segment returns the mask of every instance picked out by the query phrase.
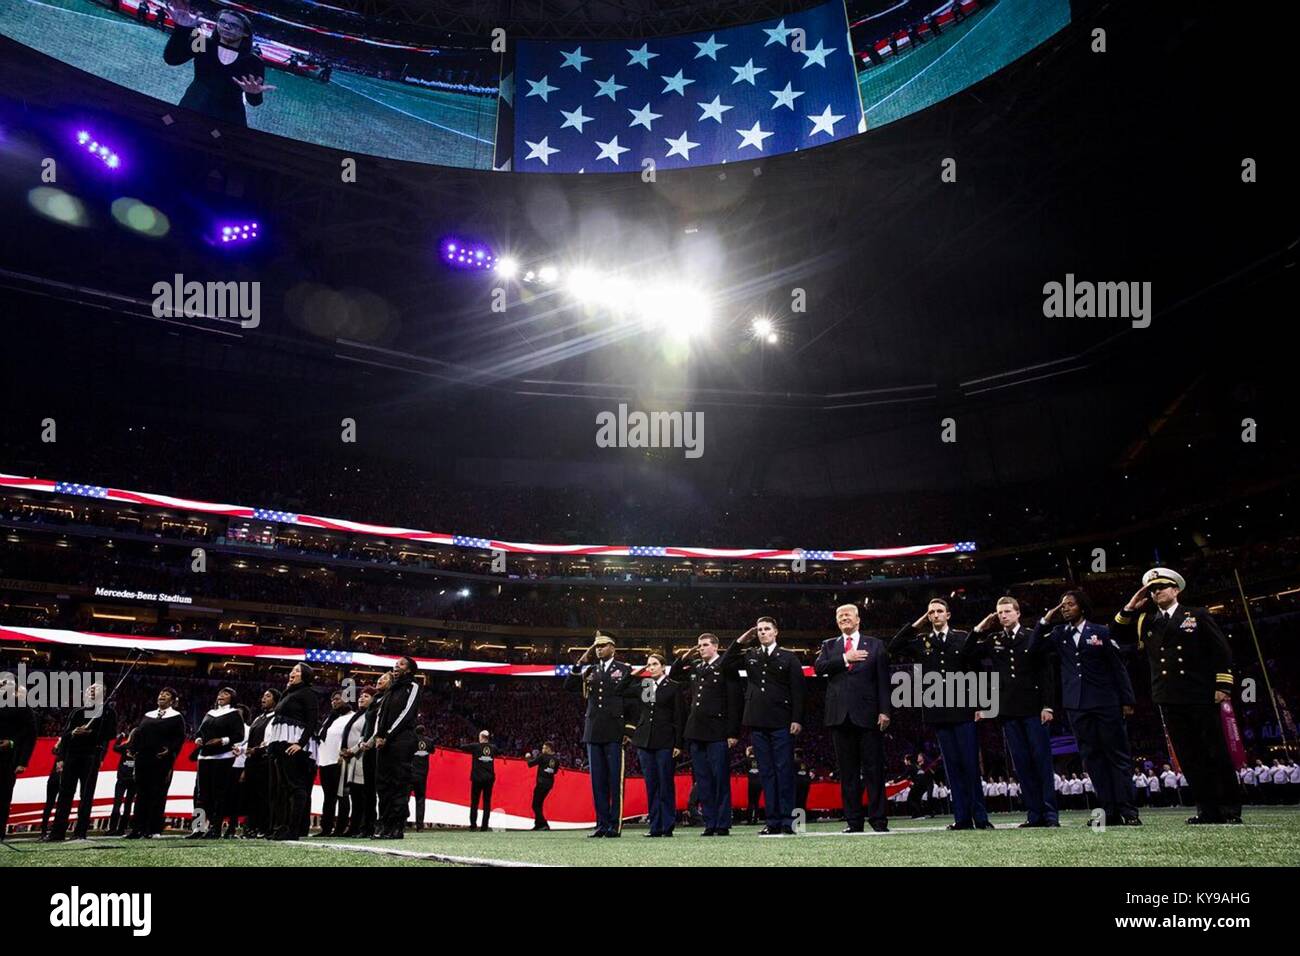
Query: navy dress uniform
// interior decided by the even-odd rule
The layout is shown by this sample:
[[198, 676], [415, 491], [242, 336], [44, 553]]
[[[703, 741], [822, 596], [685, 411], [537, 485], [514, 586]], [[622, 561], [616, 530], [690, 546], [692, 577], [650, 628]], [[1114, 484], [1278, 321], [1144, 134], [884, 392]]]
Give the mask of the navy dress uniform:
[[[602, 837], [617, 837], [621, 835], [624, 771], [623, 738], [634, 729], [625, 719], [625, 698], [633, 681], [631, 665], [612, 657], [570, 673], [565, 682], [566, 689], [583, 691], [587, 704], [582, 742], [587, 745], [597, 829], [591, 836]], [[595, 647], [615, 643], [609, 636], [602, 634], [596, 638]]]
[[685, 696], [681, 685], [662, 675], [657, 681], [648, 677], [641, 680], [639, 717], [631, 738], [636, 747], [646, 786], [649, 828], [648, 837], [672, 837], [676, 818], [675, 776], [674, 750], [684, 748]]
[[[887, 829], [884, 792], [885, 768], [883, 733], [879, 726], [880, 714], [891, 715], [889, 657], [884, 641], [855, 634], [828, 639], [821, 646], [814, 668], [815, 674], [829, 678], [825, 701], [824, 722], [831, 731], [839, 774], [847, 830], [859, 832], [864, 828], [863, 801], [865, 791], [868, 812], [873, 830]], [[854, 650], [866, 651], [867, 659], [851, 664], [845, 658], [847, 643], [851, 638]]]
[[[1223, 633], [1206, 608], [1184, 606], [1175, 600], [1168, 608], [1151, 607], [1139, 613], [1122, 609], [1116, 616], [1111, 634], [1125, 645], [1136, 642], [1138, 650], [1144, 652], [1150, 669], [1153, 702], [1161, 708], [1172, 745], [1199, 811], [1189, 822], [1218, 823], [1241, 820], [1240, 785], [1228, 751], [1215, 692], [1232, 693], [1231, 650]], [[1181, 575], [1163, 567], [1146, 572], [1142, 585], [1172, 585], [1181, 591], [1186, 584]]]
[[[979, 768], [978, 738], [973, 707], [922, 706], [923, 724], [934, 729], [939, 743], [951, 796], [955, 829], [990, 828]], [[978, 665], [978, 640], [972, 640], [968, 632], [950, 629], [917, 633], [911, 623], [901, 628], [890, 641], [888, 648], [890, 655], [906, 654], [921, 666], [922, 687], [928, 687], [933, 680], [949, 687], [947, 675], [973, 671]]]
[[689, 683], [690, 697], [683, 734], [690, 750], [692, 767], [705, 826], [704, 836], [729, 835], [732, 818], [728, 740], [740, 737], [741, 697], [738, 682], [723, 669], [721, 654], [716, 654], [712, 660], [677, 658], [669, 675], [674, 681]]
[[1122, 708], [1133, 706], [1135, 701], [1131, 680], [1108, 628], [1081, 619], [1072, 624], [1064, 623], [1053, 626], [1042, 619], [1030, 634], [1030, 650], [1041, 648], [1059, 656], [1060, 666], [1060, 699], [1075, 735], [1083, 761], [1108, 824], [1141, 824], [1134, 802], [1132, 775], [1133, 765]]
[[[744, 646], [735, 640], [723, 655], [723, 669], [738, 680], [744, 674], [744, 701], [741, 724], [749, 728], [760, 775], [765, 807], [766, 833], [793, 832], [795, 801], [795, 773], [791, 724], [803, 724], [806, 690], [802, 663], [796, 654], [777, 645], [775, 641], [767, 645], [759, 643]], [[751, 819], [757, 819], [757, 803], [750, 800]]]
[[1000, 627], [971, 634], [978, 642], [981, 653], [987, 654], [998, 677], [997, 718], [1018, 780], [1027, 815], [1026, 825], [1030, 827], [1051, 827], [1059, 825], [1059, 813], [1056, 800], [1050, 732], [1042, 720], [1042, 711], [1055, 709], [1055, 682], [1050, 659], [1041, 646], [1029, 651], [1031, 630], [1018, 622], [1011, 629]]

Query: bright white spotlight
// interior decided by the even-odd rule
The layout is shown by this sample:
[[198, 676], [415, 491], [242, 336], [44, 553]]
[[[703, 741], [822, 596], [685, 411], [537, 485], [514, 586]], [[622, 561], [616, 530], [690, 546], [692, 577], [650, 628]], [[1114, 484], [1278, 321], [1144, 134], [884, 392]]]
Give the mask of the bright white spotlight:
[[511, 257], [504, 257], [499, 259], [495, 267], [495, 271], [504, 278], [512, 278], [518, 273], [518, 261]]
[[774, 332], [772, 332], [767, 335], [766, 340], [769, 344], [776, 344], [778, 341], [778, 335]]
[[555, 282], [558, 278], [558, 269], [552, 265], [548, 264], [541, 267], [538, 271], [538, 277], [543, 283], [550, 284]]
[[583, 268], [578, 268], [568, 273], [566, 281], [566, 288], [569, 294], [582, 304], [597, 304], [601, 296], [601, 277], [591, 270]]
[[651, 285], [637, 291], [637, 310], [641, 318], [649, 327], [662, 329], [675, 339], [690, 339], [706, 331], [711, 319], [711, 306], [707, 296], [699, 290], [673, 286], [665, 283]]
[[763, 317], [757, 317], [753, 320], [752, 327], [754, 334], [758, 337], [765, 338], [769, 336], [773, 333], [773, 324], [770, 319]]
[[470, 590], [467, 588], [461, 588], [458, 592], [459, 597], [468, 597], [470, 594]]

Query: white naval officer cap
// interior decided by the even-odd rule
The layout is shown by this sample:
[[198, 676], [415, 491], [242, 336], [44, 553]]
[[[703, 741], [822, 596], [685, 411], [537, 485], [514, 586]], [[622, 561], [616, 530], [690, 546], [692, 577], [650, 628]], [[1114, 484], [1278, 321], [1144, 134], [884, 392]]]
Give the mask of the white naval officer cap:
[[1185, 579], [1179, 574], [1171, 569], [1159, 567], [1148, 570], [1143, 576], [1142, 581], [1144, 588], [1159, 584], [1167, 584], [1175, 586], [1181, 591], [1186, 587]]

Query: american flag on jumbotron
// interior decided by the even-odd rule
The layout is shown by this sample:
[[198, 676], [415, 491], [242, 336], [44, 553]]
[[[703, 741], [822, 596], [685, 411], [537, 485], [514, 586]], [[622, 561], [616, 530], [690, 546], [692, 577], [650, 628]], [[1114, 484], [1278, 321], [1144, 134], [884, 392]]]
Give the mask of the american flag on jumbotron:
[[353, 663], [353, 652], [329, 649], [307, 648], [304, 655], [307, 662], [328, 664], [349, 665]]
[[638, 41], [519, 41], [515, 61], [514, 170], [537, 172], [642, 172], [644, 159], [653, 159], [656, 169], [734, 162], [818, 146], [860, 131], [864, 121], [842, 0], [832, 0], [813, 9], [760, 23], [697, 34]]

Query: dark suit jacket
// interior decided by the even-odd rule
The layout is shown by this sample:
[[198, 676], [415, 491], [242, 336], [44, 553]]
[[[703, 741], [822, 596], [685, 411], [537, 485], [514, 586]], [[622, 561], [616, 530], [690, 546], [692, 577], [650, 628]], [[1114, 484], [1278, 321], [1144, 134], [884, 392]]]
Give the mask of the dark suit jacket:
[[[743, 647], [734, 641], [723, 655], [723, 666], [727, 673], [745, 681], [742, 722], [745, 726], [762, 729], [788, 728], [791, 723], [804, 723], [805, 684], [802, 663], [796, 654], [778, 646], [769, 656], [757, 642]], [[742, 670], [746, 677], [739, 678]]]
[[840, 636], [823, 641], [813, 669], [817, 675], [829, 678], [826, 694], [824, 722], [829, 727], [847, 723], [866, 728], [876, 728], [879, 714], [891, 715], [889, 655], [885, 643], [876, 637], [862, 636], [858, 649], [867, 651], [868, 659], [856, 663], [850, 671], [844, 660], [844, 637]]
[[1135, 701], [1132, 685], [1117, 643], [1111, 638], [1108, 627], [1087, 622], [1077, 649], [1074, 644], [1072, 627], [1063, 623], [1051, 627], [1040, 622], [1031, 633], [1029, 647], [1032, 652], [1041, 644], [1044, 649], [1057, 655], [1060, 661], [1061, 704], [1069, 710], [1090, 711], [1119, 709], [1122, 705], [1132, 706]]
[[564, 687], [569, 690], [581, 690], [586, 698], [587, 706], [582, 743], [619, 743], [633, 728], [625, 716], [626, 697], [629, 686], [633, 685], [632, 666], [626, 662], [613, 658], [606, 669], [600, 661], [580, 669], [575, 668], [566, 679]]
[[998, 706], [997, 719], [1005, 719], [1038, 716], [1044, 708], [1055, 709], [1056, 687], [1049, 657], [1040, 643], [1031, 653], [1029, 645], [1033, 629], [1022, 622], [1013, 635], [999, 626], [983, 632], [973, 631], [970, 638], [978, 643], [979, 655], [989, 657], [998, 676]]

